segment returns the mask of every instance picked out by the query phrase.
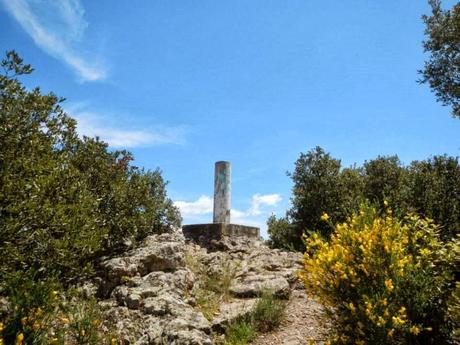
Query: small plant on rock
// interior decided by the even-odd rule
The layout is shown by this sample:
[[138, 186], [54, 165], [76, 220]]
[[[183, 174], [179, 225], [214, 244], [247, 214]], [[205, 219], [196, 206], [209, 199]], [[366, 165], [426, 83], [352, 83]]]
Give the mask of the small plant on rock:
[[275, 298], [277, 297], [270, 291], [264, 291], [261, 295], [259, 300], [252, 311], [246, 316], [229, 325], [226, 330], [225, 337], [225, 345], [246, 345], [256, 338], [257, 333], [264, 333], [269, 332], [279, 327], [285, 315], [286, 302]]
[[187, 267], [191, 269], [198, 279], [198, 283], [194, 287], [192, 293], [195, 297], [198, 308], [208, 320], [212, 320], [217, 312], [218, 312], [221, 304], [230, 300], [231, 296], [229, 290], [236, 273], [236, 265], [228, 260], [225, 260], [221, 263], [222, 269], [216, 272], [212, 271], [197, 259], [189, 255], [186, 258]]
[[255, 339], [257, 334], [256, 328], [253, 323], [247, 320], [241, 320], [229, 325], [226, 330], [225, 337], [225, 345], [245, 345], [249, 343]]
[[268, 291], [264, 291], [261, 296], [259, 300], [251, 314], [253, 322], [258, 332], [268, 332], [273, 330], [277, 328], [281, 323], [285, 315], [285, 310], [286, 302], [281, 300], [277, 299], [272, 292]]

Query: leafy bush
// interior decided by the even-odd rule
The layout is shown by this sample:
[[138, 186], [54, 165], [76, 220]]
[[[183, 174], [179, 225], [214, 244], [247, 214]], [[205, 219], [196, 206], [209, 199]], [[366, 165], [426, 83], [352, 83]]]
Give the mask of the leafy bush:
[[37, 273], [37, 279], [52, 277], [70, 280], [83, 273], [90, 271], [92, 261], [103, 253], [121, 248], [128, 240], [139, 240], [151, 233], [166, 231], [170, 225], [180, 225], [180, 215], [166, 195], [164, 182], [159, 171], [144, 171], [129, 164], [133, 157], [127, 151], [109, 151], [107, 144], [96, 138], [79, 138], [76, 132], [76, 122], [66, 114], [59, 105], [63, 100], [52, 94], [42, 95], [39, 88], [28, 91], [17, 78], [22, 75], [32, 73], [32, 68], [24, 63], [16, 53], [10, 51], [0, 65], [6, 70], [0, 77], [0, 239], [0, 280], [11, 272], [32, 270]]
[[290, 223], [287, 217], [280, 218], [276, 218], [273, 214], [267, 221], [268, 233], [270, 237], [267, 242], [268, 245], [273, 248], [281, 248], [292, 251], [299, 251], [303, 249], [303, 243], [299, 243], [299, 237], [298, 228], [294, 225]]
[[460, 232], [460, 166], [457, 158], [445, 156], [436, 156], [424, 161], [416, 161], [412, 162], [409, 169], [410, 197], [411, 203], [413, 210], [433, 219], [439, 224], [443, 226], [441, 233], [442, 238], [446, 240], [453, 238]]
[[8, 296], [5, 308], [0, 313], [0, 338], [6, 344], [20, 343], [24, 342], [27, 344], [44, 343], [46, 338], [47, 329], [50, 323], [50, 317], [58, 304], [57, 296], [60, 285], [53, 281], [45, 281], [37, 282], [29, 276], [19, 272], [9, 277], [1, 286], [1, 293]]
[[453, 338], [456, 342], [460, 342], [460, 282], [457, 281], [455, 288], [448, 302], [448, 308], [449, 320], [453, 326]]
[[102, 326], [104, 317], [95, 300], [84, 298], [78, 294], [70, 294], [66, 297], [60, 284], [52, 280], [36, 282], [33, 275], [18, 272], [2, 283], [2, 293], [8, 296], [8, 300], [0, 312], [0, 344], [81, 344], [94, 345], [118, 343], [111, 325]]
[[380, 217], [374, 207], [362, 206], [360, 212], [352, 216], [346, 223], [338, 224], [329, 242], [322, 239], [315, 233], [305, 239], [307, 246], [304, 262], [305, 268], [301, 274], [307, 291], [318, 298], [326, 305], [330, 307], [330, 316], [334, 319], [338, 334], [330, 340], [337, 344], [392, 344], [447, 343], [452, 338], [453, 326], [449, 321], [448, 300], [452, 293], [455, 279], [455, 271], [460, 263], [459, 239], [445, 244], [439, 239], [439, 227], [429, 220], [411, 214], [401, 221], [394, 217], [388, 208]]
[[319, 146], [305, 154], [302, 153], [296, 162], [294, 172], [290, 175], [294, 183], [292, 200], [293, 208], [290, 210], [289, 215], [298, 230], [297, 237], [300, 238], [304, 229], [313, 229], [325, 235], [329, 234], [331, 229], [328, 225], [318, 221], [321, 213], [327, 211], [334, 219], [344, 217], [342, 199], [343, 195], [339, 180], [341, 164], [339, 160], [333, 158], [320, 147]]
[[395, 216], [402, 218], [409, 212], [431, 218], [440, 225], [441, 237], [444, 241], [454, 238], [460, 229], [460, 165], [457, 157], [436, 156], [423, 161], [414, 161], [408, 166], [403, 166], [397, 156], [378, 157], [364, 163], [363, 167], [342, 168], [339, 160], [332, 157], [321, 148], [317, 147], [305, 154], [302, 153], [296, 162], [294, 172], [290, 175], [294, 183], [291, 209], [287, 212], [285, 217], [277, 218], [273, 216], [268, 219], [269, 246], [302, 251], [306, 248], [302, 240], [302, 234], [309, 231], [314, 231], [328, 238], [333, 229], [329, 223], [320, 221], [321, 214], [327, 213], [333, 223], [343, 222], [359, 209], [361, 202], [368, 202], [382, 209], [386, 200], [392, 206]]
[[365, 162], [363, 168], [364, 172], [362, 177], [364, 182], [364, 197], [379, 208], [383, 208], [386, 200], [399, 215], [405, 215], [409, 209], [408, 204], [409, 189], [408, 180], [408, 171], [401, 163], [397, 156], [379, 156], [375, 159]]

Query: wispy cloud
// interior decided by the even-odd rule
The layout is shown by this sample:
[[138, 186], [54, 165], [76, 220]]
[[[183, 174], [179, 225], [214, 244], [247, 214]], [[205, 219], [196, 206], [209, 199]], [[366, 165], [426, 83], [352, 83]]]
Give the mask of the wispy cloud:
[[[180, 145], [185, 143], [185, 130], [183, 126], [171, 127], [159, 126], [149, 129], [143, 129], [127, 128], [126, 125], [119, 125], [120, 121], [115, 124], [109, 120], [117, 116], [86, 110], [82, 110], [82, 104], [74, 104], [66, 108], [67, 113], [77, 120], [77, 131], [80, 136], [98, 137], [113, 147], [123, 148], [144, 147], [168, 144], [176, 144]], [[131, 118], [128, 116], [123, 116], [123, 118]]]
[[84, 19], [84, 10], [79, 0], [43, 0], [39, 1], [29, 0], [0, 0], [4, 7], [29, 35], [38, 46], [47, 53], [52, 56], [63, 61], [73, 69], [83, 81], [94, 81], [106, 78], [106, 68], [98, 61], [93, 58], [91, 59], [87, 56], [83, 56], [81, 52], [83, 48], [79, 43], [88, 24]]

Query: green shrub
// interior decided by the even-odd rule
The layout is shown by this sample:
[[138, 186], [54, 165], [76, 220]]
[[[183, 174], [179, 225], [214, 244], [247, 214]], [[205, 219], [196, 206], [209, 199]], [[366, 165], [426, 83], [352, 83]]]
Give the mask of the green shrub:
[[268, 234], [270, 236], [267, 242], [268, 245], [273, 248], [280, 248], [285, 249], [291, 251], [299, 251], [303, 249], [303, 243], [299, 243], [299, 235], [297, 227], [290, 223], [287, 217], [281, 218], [277, 218], [273, 214], [267, 221]]
[[457, 158], [445, 156], [436, 156], [424, 161], [418, 161], [412, 162], [409, 168], [410, 198], [413, 210], [435, 220], [438, 224], [442, 225], [441, 235], [444, 240], [454, 238], [460, 231], [460, 166]]
[[448, 302], [448, 308], [449, 320], [452, 324], [453, 332], [453, 338], [456, 342], [460, 342], [460, 282], [456, 282], [455, 288]]
[[384, 208], [384, 202], [388, 202], [392, 207], [398, 216], [406, 214], [409, 208], [408, 203], [409, 192], [408, 177], [408, 172], [407, 168], [403, 166], [397, 156], [378, 156], [377, 158], [364, 162], [363, 169], [363, 177], [364, 185], [363, 192], [365, 198], [379, 209]]
[[97, 138], [79, 138], [76, 131], [76, 122], [65, 113], [59, 104], [64, 100], [51, 93], [43, 95], [38, 88], [28, 91], [17, 78], [32, 72], [32, 67], [24, 64], [16, 53], [10, 51], [0, 65], [6, 70], [0, 77], [0, 236], [0, 281], [10, 272], [31, 270], [36, 271], [40, 278], [56, 277], [68, 283], [78, 275], [90, 272], [93, 260], [105, 252], [112, 252], [122, 247], [129, 240], [133, 241], [139, 240], [152, 233], [166, 231], [170, 225], [176, 226], [181, 223], [178, 211], [167, 197], [160, 171], [145, 171], [131, 165], [132, 155], [125, 151], [110, 151], [108, 145]]
[[334, 159], [319, 146], [305, 154], [302, 153], [295, 163], [295, 168], [293, 173], [289, 174], [294, 182], [292, 204], [293, 206], [288, 215], [297, 229], [297, 242], [301, 244], [301, 238], [303, 231], [313, 229], [327, 236], [333, 230], [327, 225], [317, 220], [323, 212], [328, 211], [335, 221], [345, 217], [343, 199], [344, 193], [342, 193], [340, 181], [340, 172], [341, 164], [340, 160]]
[[278, 299], [269, 291], [264, 291], [260, 297], [260, 298], [251, 314], [252, 323], [254, 324], [257, 331], [262, 332], [268, 332], [278, 328], [285, 316], [285, 310], [286, 302]]
[[257, 334], [269, 332], [279, 327], [285, 315], [286, 302], [278, 299], [269, 291], [265, 291], [261, 294], [260, 298], [252, 311], [244, 317], [227, 326], [225, 334], [225, 344], [232, 345], [244, 345], [249, 343], [256, 338]]
[[118, 342], [113, 326], [104, 322], [104, 316], [94, 298], [89, 299], [69, 290], [65, 293], [56, 281], [36, 281], [34, 274], [18, 272], [7, 279], [2, 285], [2, 293], [7, 295], [6, 308], [0, 312], [0, 344], [70, 344], [87, 345], [114, 344]]
[[364, 162], [363, 167], [342, 168], [340, 160], [333, 158], [319, 146], [305, 154], [301, 153], [295, 164], [294, 172], [289, 174], [293, 181], [292, 198], [292, 206], [283, 218], [269, 217], [267, 224], [270, 237], [269, 245], [275, 248], [303, 251], [305, 247], [302, 241], [302, 234], [309, 231], [314, 231], [327, 238], [333, 230], [329, 223], [320, 221], [321, 214], [327, 213], [333, 223], [343, 222], [355, 212], [357, 212], [361, 203], [368, 202], [379, 209], [383, 208], [385, 200], [392, 206], [395, 216], [402, 219], [408, 212], [416, 213], [422, 216], [432, 218], [440, 227], [441, 238], [444, 242], [454, 238], [460, 229], [460, 165], [457, 157], [435, 156], [423, 161], [415, 161], [405, 167], [396, 156], [379, 156], [375, 159]]
[[306, 239], [305, 268], [301, 275], [307, 291], [321, 300], [329, 309], [337, 329], [336, 336], [330, 339], [335, 344], [446, 344], [453, 338], [453, 326], [449, 319], [448, 301], [452, 293], [455, 281], [455, 274], [460, 262], [459, 240], [444, 244], [439, 237], [439, 227], [430, 220], [411, 215], [400, 221], [391, 214], [391, 209], [380, 217], [374, 208], [362, 206], [361, 210], [345, 223], [337, 225], [329, 242], [322, 239], [315, 233]]
[[2, 294], [8, 296], [6, 303], [6, 310], [0, 311], [0, 321], [1, 327], [0, 338], [6, 344], [22, 343], [31, 344], [39, 344], [44, 343], [47, 338], [47, 332], [51, 322], [51, 318], [58, 304], [58, 293], [60, 286], [54, 281], [45, 281], [35, 282], [34, 276], [18, 272], [8, 277], [1, 285], [1, 290]]
[[225, 335], [225, 345], [245, 345], [249, 343], [255, 339], [257, 334], [256, 330], [254, 326], [251, 322], [244, 320], [240, 321], [232, 324], [227, 327]]

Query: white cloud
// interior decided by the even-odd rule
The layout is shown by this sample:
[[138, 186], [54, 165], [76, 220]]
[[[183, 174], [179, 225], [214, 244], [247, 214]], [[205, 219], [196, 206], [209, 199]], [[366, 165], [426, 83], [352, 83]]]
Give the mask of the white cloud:
[[[245, 211], [243, 211], [236, 209], [231, 209], [231, 223], [260, 227], [263, 233], [265, 232], [267, 218], [282, 199], [279, 194], [267, 194], [263, 195], [259, 194], [254, 194], [251, 199], [251, 207]], [[211, 216], [213, 209], [213, 198], [202, 194], [196, 201], [186, 202], [188, 201], [176, 201], [175, 204], [179, 208], [186, 223], [191, 223], [197, 220], [207, 222], [202, 215], [209, 215], [208, 223], [212, 221]]]
[[183, 217], [208, 214], [213, 213], [213, 199], [205, 195], [201, 195], [197, 200], [192, 202], [181, 201], [177, 201], [174, 203], [180, 210]]
[[266, 206], [276, 206], [282, 199], [280, 195], [278, 194], [268, 194], [264, 195], [256, 194], [252, 196], [251, 208], [247, 211], [248, 215], [251, 215], [256, 216], [262, 214], [261, 207]]
[[153, 146], [164, 144], [183, 144], [185, 131], [182, 127], [166, 127], [160, 126], [155, 129], [147, 130], [123, 129], [112, 127], [107, 124], [107, 117], [94, 112], [74, 110], [71, 107], [68, 113], [77, 120], [77, 130], [80, 136], [96, 137], [97, 136], [113, 147], [118, 147], [127, 148]]
[[244, 225], [253, 226], [257, 227], [262, 228], [266, 225], [265, 224], [266, 219], [260, 219], [264, 217], [254, 217], [254, 215], [250, 215], [247, 211], [241, 211], [236, 209], [232, 209], [231, 212], [231, 223]]
[[62, 60], [78, 73], [80, 78], [85, 81], [94, 81], [106, 78], [106, 68], [96, 61], [89, 62], [87, 57], [83, 56], [81, 52], [83, 47], [77, 45], [81, 39], [88, 24], [84, 19], [84, 10], [79, 1], [80, 0], [43, 0], [39, 1], [35, 0], [0, 0], [6, 9], [17, 21], [39, 47], [51, 56]]

